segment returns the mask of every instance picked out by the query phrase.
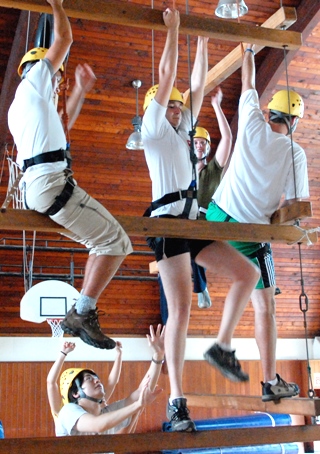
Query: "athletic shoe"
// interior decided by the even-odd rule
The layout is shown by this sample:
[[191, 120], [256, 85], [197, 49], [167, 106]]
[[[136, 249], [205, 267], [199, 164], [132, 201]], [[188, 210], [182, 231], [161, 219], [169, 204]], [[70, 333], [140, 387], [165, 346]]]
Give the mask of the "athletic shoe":
[[298, 395], [300, 391], [300, 389], [298, 385], [294, 383], [288, 383], [283, 380], [278, 374], [276, 374], [277, 382], [275, 385], [268, 383], [261, 382], [262, 388], [262, 401], [273, 401], [278, 400], [285, 397], [292, 397]]
[[235, 351], [226, 351], [221, 348], [216, 342], [211, 348], [204, 353], [204, 357], [209, 364], [215, 367], [226, 377], [232, 381], [237, 382], [244, 382], [249, 380], [249, 375], [242, 370], [239, 362], [235, 356]]
[[79, 337], [86, 343], [94, 347], [104, 349], [114, 349], [117, 343], [112, 339], [104, 335], [101, 330], [98, 319], [98, 309], [92, 310], [85, 314], [77, 314], [74, 304], [66, 315], [65, 319], [61, 322], [61, 327], [64, 332], [75, 337]]
[[210, 308], [212, 305], [212, 304], [209, 293], [207, 287], [203, 292], [199, 293], [198, 294], [198, 307], [202, 309], [206, 308]]
[[167, 417], [171, 423], [171, 431], [184, 432], [193, 432], [197, 430], [195, 424], [189, 416], [189, 411], [186, 405], [188, 399], [184, 398], [177, 398], [172, 400], [173, 404], [171, 405], [168, 401], [167, 412]]

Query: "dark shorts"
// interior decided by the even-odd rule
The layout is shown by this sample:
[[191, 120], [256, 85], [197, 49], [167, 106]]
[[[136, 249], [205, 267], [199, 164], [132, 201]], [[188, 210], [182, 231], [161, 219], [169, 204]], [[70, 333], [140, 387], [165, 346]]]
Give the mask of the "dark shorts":
[[[268, 288], [276, 285], [275, 278], [275, 272], [271, 246], [269, 243], [246, 242], [236, 241], [227, 242], [248, 258], [260, 269], [261, 276], [256, 286], [256, 289]], [[208, 209], [206, 216], [206, 220], [213, 222], [229, 222], [235, 223], [239, 222], [230, 216], [214, 203], [210, 203]]]
[[[155, 253], [155, 257], [157, 262], [161, 261], [164, 258], [168, 258], [184, 254], [185, 253], [190, 253], [191, 258], [194, 259], [202, 249], [209, 245], [214, 241], [210, 240], [196, 240], [192, 239], [170, 238], [159, 237], [155, 238], [147, 238], [147, 242], [149, 246]], [[174, 216], [169, 216], [162, 216], [167, 217], [174, 218]]]

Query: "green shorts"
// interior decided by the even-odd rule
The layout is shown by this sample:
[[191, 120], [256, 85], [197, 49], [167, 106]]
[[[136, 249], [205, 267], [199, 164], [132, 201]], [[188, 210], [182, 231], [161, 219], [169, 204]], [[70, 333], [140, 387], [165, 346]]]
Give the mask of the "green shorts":
[[[228, 243], [252, 261], [261, 271], [261, 275], [255, 289], [261, 289], [275, 286], [275, 273], [271, 247], [269, 243], [246, 242], [236, 241], [228, 241]], [[212, 202], [210, 202], [206, 215], [206, 219], [211, 222], [231, 222], [236, 223], [239, 222], [223, 211], [219, 206]]]

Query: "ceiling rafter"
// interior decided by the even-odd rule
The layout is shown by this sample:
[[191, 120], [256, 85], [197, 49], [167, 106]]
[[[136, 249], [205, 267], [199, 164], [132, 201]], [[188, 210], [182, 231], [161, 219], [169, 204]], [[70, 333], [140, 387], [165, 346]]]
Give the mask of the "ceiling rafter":
[[[234, 41], [237, 42], [248, 41], [260, 45], [281, 48], [285, 45], [290, 49], [298, 49], [301, 45], [301, 37], [299, 33], [289, 31], [266, 29], [252, 25], [238, 23], [205, 17], [193, 16], [185, 14], [180, 14], [180, 32], [186, 34], [208, 36], [213, 39]], [[63, 5], [68, 16], [88, 20], [104, 22], [128, 26], [165, 31], [166, 27], [163, 22], [162, 16], [163, 12], [155, 9], [147, 8], [127, 2], [115, 1], [106, 2], [103, 0], [97, 0], [90, 2], [83, 0], [78, 0], [68, 4]], [[25, 10], [51, 13], [51, 7], [42, 0], [0, 0], [0, 6]]]

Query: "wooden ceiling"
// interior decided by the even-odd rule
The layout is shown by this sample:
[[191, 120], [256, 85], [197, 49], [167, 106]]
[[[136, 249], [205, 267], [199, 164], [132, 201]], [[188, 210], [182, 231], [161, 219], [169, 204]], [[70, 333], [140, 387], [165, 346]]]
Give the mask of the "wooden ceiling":
[[[143, 82], [139, 92], [139, 114], [143, 115], [142, 108], [144, 94], [153, 83], [157, 83], [157, 69], [165, 38], [159, 12], [172, 3], [153, 1], [153, 13], [149, 1], [122, 2], [127, 7], [141, 8], [141, 15], [134, 24], [124, 13], [118, 24], [104, 15], [105, 8], [113, 6], [113, 2], [93, 0], [89, 2], [65, 0], [65, 7], [70, 13], [74, 39], [69, 58], [67, 72], [72, 87], [74, 70], [78, 63], [87, 62], [93, 69], [97, 77], [96, 84], [87, 97], [81, 113], [71, 133], [71, 137], [75, 176], [79, 184], [100, 201], [115, 215], [142, 215], [150, 200], [151, 186], [143, 152], [125, 150], [126, 141], [133, 129], [130, 123], [136, 112], [136, 93], [132, 86], [132, 80], [139, 79]], [[190, 40], [185, 33], [181, 33], [177, 87], [183, 92], [188, 89], [189, 67], [189, 53], [193, 62], [196, 40], [195, 32], [186, 19], [186, 11], [193, 20], [212, 19], [219, 22], [221, 34], [214, 28], [210, 29], [209, 60], [211, 88], [219, 82], [224, 94], [222, 106], [235, 136], [237, 128], [237, 108], [241, 87], [240, 70], [229, 71], [231, 54], [245, 34], [253, 37], [253, 26], [262, 25], [282, 7], [296, 8], [297, 20], [288, 30], [302, 33], [302, 46], [287, 53], [288, 84], [303, 96], [305, 103], [305, 116], [300, 122], [294, 139], [306, 149], [309, 168], [310, 193], [314, 216], [302, 222], [304, 228], [314, 228], [320, 225], [319, 135], [320, 75], [320, 0], [266, 1], [260, 4], [251, 0], [245, 1], [250, 11], [240, 22], [215, 19], [214, 12], [217, 2], [176, 0], [175, 4], [184, 17], [183, 30], [190, 30]], [[149, 275], [148, 264], [154, 259], [142, 238], [132, 238], [136, 253], [126, 259], [116, 277], [104, 292], [98, 307], [106, 313], [100, 323], [107, 334], [124, 335], [145, 335], [149, 324], [160, 321], [158, 284], [155, 278]], [[32, 47], [42, 3], [44, 12], [49, 9], [45, 0], [0, 0], [0, 35], [2, 51], [0, 57], [0, 152], [3, 157], [0, 191], [1, 202], [5, 197], [8, 181], [8, 170], [5, 158], [5, 147], [11, 152], [13, 143], [7, 127], [7, 112], [19, 81], [16, 69], [25, 49]], [[39, 325], [20, 320], [19, 305], [24, 292], [22, 233], [2, 231], [0, 246], [0, 335], [50, 335], [50, 328], [45, 324]], [[281, 245], [274, 243], [274, 253], [278, 283], [283, 293], [277, 297], [279, 337], [301, 337], [305, 335], [302, 313], [299, 308], [300, 280], [301, 275], [298, 249], [297, 245]], [[61, 236], [37, 233], [32, 285], [39, 282], [39, 277], [57, 275], [62, 279], [70, 274], [70, 268], [74, 267], [74, 285], [80, 290], [86, 256], [76, 244], [66, 243]], [[272, 92], [287, 86], [283, 49], [266, 46], [256, 55], [257, 86], [264, 109]], [[320, 324], [320, 265], [319, 244], [310, 247], [302, 246], [303, 275], [305, 290], [309, 298], [307, 317], [309, 337], [318, 336]], [[223, 300], [228, 284], [228, 278], [218, 278], [208, 275], [209, 289], [214, 306], [208, 311], [198, 310], [194, 295], [189, 335], [216, 335], [221, 315]], [[199, 119], [200, 124], [209, 130], [214, 150], [219, 140], [219, 132], [207, 92]], [[249, 305], [235, 336], [254, 337], [252, 309]], [[230, 23], [239, 26], [239, 40], [223, 31]], [[32, 234], [27, 233], [26, 261], [28, 268], [31, 257]], [[150, 27], [150, 13], [154, 19], [154, 33]], [[143, 24], [143, 11], [147, 17]]]

